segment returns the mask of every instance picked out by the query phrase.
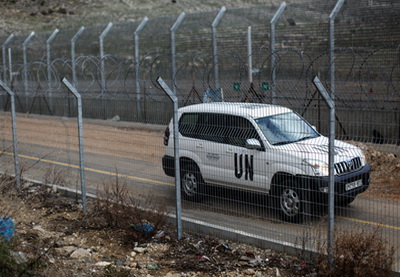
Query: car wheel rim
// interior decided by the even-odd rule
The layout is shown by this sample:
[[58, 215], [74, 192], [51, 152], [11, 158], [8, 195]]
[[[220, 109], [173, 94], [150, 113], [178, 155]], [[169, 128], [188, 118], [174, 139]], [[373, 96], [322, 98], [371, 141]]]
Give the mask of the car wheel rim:
[[192, 196], [196, 194], [197, 190], [197, 183], [195, 175], [191, 173], [187, 173], [184, 175], [183, 182], [183, 188], [186, 194], [190, 196]]
[[298, 194], [295, 190], [291, 189], [285, 189], [282, 193], [280, 202], [282, 211], [288, 216], [295, 216], [299, 214], [300, 208], [300, 198]]

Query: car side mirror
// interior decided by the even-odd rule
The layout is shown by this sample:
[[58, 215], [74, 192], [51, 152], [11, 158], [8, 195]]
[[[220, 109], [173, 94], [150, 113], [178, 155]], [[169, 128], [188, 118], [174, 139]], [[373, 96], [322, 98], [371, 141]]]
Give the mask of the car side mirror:
[[250, 138], [252, 139], [247, 139], [245, 143], [245, 147], [248, 149], [262, 150], [262, 146], [259, 140], [258, 140], [254, 138]]

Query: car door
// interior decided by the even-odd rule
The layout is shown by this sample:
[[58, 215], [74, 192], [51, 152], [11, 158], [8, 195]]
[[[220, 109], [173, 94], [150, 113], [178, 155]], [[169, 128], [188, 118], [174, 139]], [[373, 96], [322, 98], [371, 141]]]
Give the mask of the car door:
[[199, 115], [199, 119], [197, 125], [198, 130], [196, 131], [199, 139], [196, 143], [195, 147], [196, 151], [202, 162], [202, 173], [203, 177], [206, 182], [220, 184], [226, 182], [225, 177], [225, 173], [221, 171], [223, 169], [224, 157], [224, 148], [226, 140], [225, 130], [226, 124], [225, 119], [226, 115], [215, 113], [203, 113]]
[[266, 192], [266, 165], [265, 152], [264, 148], [256, 150], [257, 149], [249, 149], [245, 147], [247, 139], [257, 139], [262, 146], [262, 143], [258, 134], [252, 123], [244, 117], [227, 115], [224, 121], [225, 123], [225, 143], [218, 149], [220, 157], [219, 169], [219, 181], [228, 186], [232, 186], [236, 188]]

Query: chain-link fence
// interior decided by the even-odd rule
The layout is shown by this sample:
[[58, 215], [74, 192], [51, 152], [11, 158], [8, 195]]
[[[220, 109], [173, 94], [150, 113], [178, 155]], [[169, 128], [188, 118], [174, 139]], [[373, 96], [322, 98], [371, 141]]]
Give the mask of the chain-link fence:
[[[357, 197], [351, 205], [337, 208], [336, 213], [340, 228], [381, 228], [382, 236], [397, 249], [400, 245], [398, 224], [400, 187], [399, 165], [400, 121], [399, 102], [400, 62], [399, 41], [400, 4], [395, 1], [345, 1], [334, 21], [334, 34], [330, 33], [330, 15], [337, 1], [315, 1], [287, 4], [276, 23], [274, 48], [271, 44], [271, 21], [280, 7], [276, 6], [226, 10], [222, 8], [213, 12], [180, 15], [183, 19], [172, 33], [171, 29], [179, 17], [154, 18], [137, 22], [118, 23], [79, 30], [59, 30], [49, 43], [52, 33], [3, 37], [1, 80], [16, 93], [17, 127], [21, 158], [25, 164], [24, 175], [47, 182], [55, 181], [58, 173], [63, 176], [62, 185], [78, 184], [78, 136], [75, 121], [68, 118], [77, 116], [75, 100], [60, 80], [64, 77], [73, 83], [82, 96], [87, 183], [92, 189], [117, 172], [132, 184], [133, 191], [155, 193], [172, 205], [174, 197], [173, 178], [165, 176], [160, 162], [164, 154], [163, 138], [165, 129], [173, 114], [173, 105], [155, 80], [161, 76], [176, 94], [180, 107], [203, 102], [206, 91], [217, 91], [221, 88], [224, 102], [275, 103], [292, 109], [309, 121], [322, 134], [329, 135], [329, 108], [312, 82], [314, 76], [319, 76], [324, 86], [334, 93], [335, 104], [336, 138], [348, 141], [361, 147], [371, 168], [371, 179], [369, 189]], [[311, 222], [304, 225], [281, 224], [273, 209], [265, 209], [269, 202], [255, 200], [253, 195], [222, 190], [202, 203], [182, 203], [185, 215], [216, 229], [231, 230], [252, 238], [261, 238], [281, 246], [290, 244], [305, 248], [311, 247], [313, 234], [327, 210], [319, 208]], [[8, 161], [11, 154], [11, 121], [4, 112], [2, 117], [2, 160]], [[10, 111], [10, 97], [2, 93], [1, 106], [3, 111]], [[330, 34], [334, 37], [334, 53], [330, 48]], [[330, 80], [334, 64], [334, 87]]]

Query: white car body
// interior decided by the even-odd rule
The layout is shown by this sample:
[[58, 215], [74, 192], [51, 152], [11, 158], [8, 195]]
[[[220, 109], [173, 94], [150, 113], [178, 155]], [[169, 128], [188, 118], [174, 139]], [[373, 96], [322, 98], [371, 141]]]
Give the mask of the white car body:
[[[317, 133], [312, 126], [291, 110], [284, 107], [266, 104], [246, 103], [233, 103], [220, 102], [191, 105], [178, 109], [179, 127], [179, 153], [182, 166], [190, 162], [192, 168], [197, 168], [201, 181], [205, 183], [268, 194], [276, 190], [276, 186], [286, 182], [287, 178], [293, 178], [296, 187], [304, 187], [312, 192], [312, 200], [318, 202], [326, 202], [329, 170], [328, 164], [329, 156], [328, 138]], [[369, 173], [370, 169], [360, 148], [345, 142], [335, 140], [334, 145], [335, 157], [335, 191], [339, 196], [350, 197], [349, 201], [343, 200], [344, 204], [350, 203], [358, 193], [366, 190], [369, 184]], [[171, 120], [164, 139], [165, 149], [165, 155], [163, 159], [163, 167], [166, 174], [174, 177], [173, 162], [174, 156], [173, 139], [173, 125]], [[241, 129], [247, 132], [243, 141], [237, 134]], [[245, 129], [231, 125], [240, 124], [247, 126]], [[239, 142], [232, 142], [236, 138]], [[285, 141], [288, 137], [292, 140]]]

